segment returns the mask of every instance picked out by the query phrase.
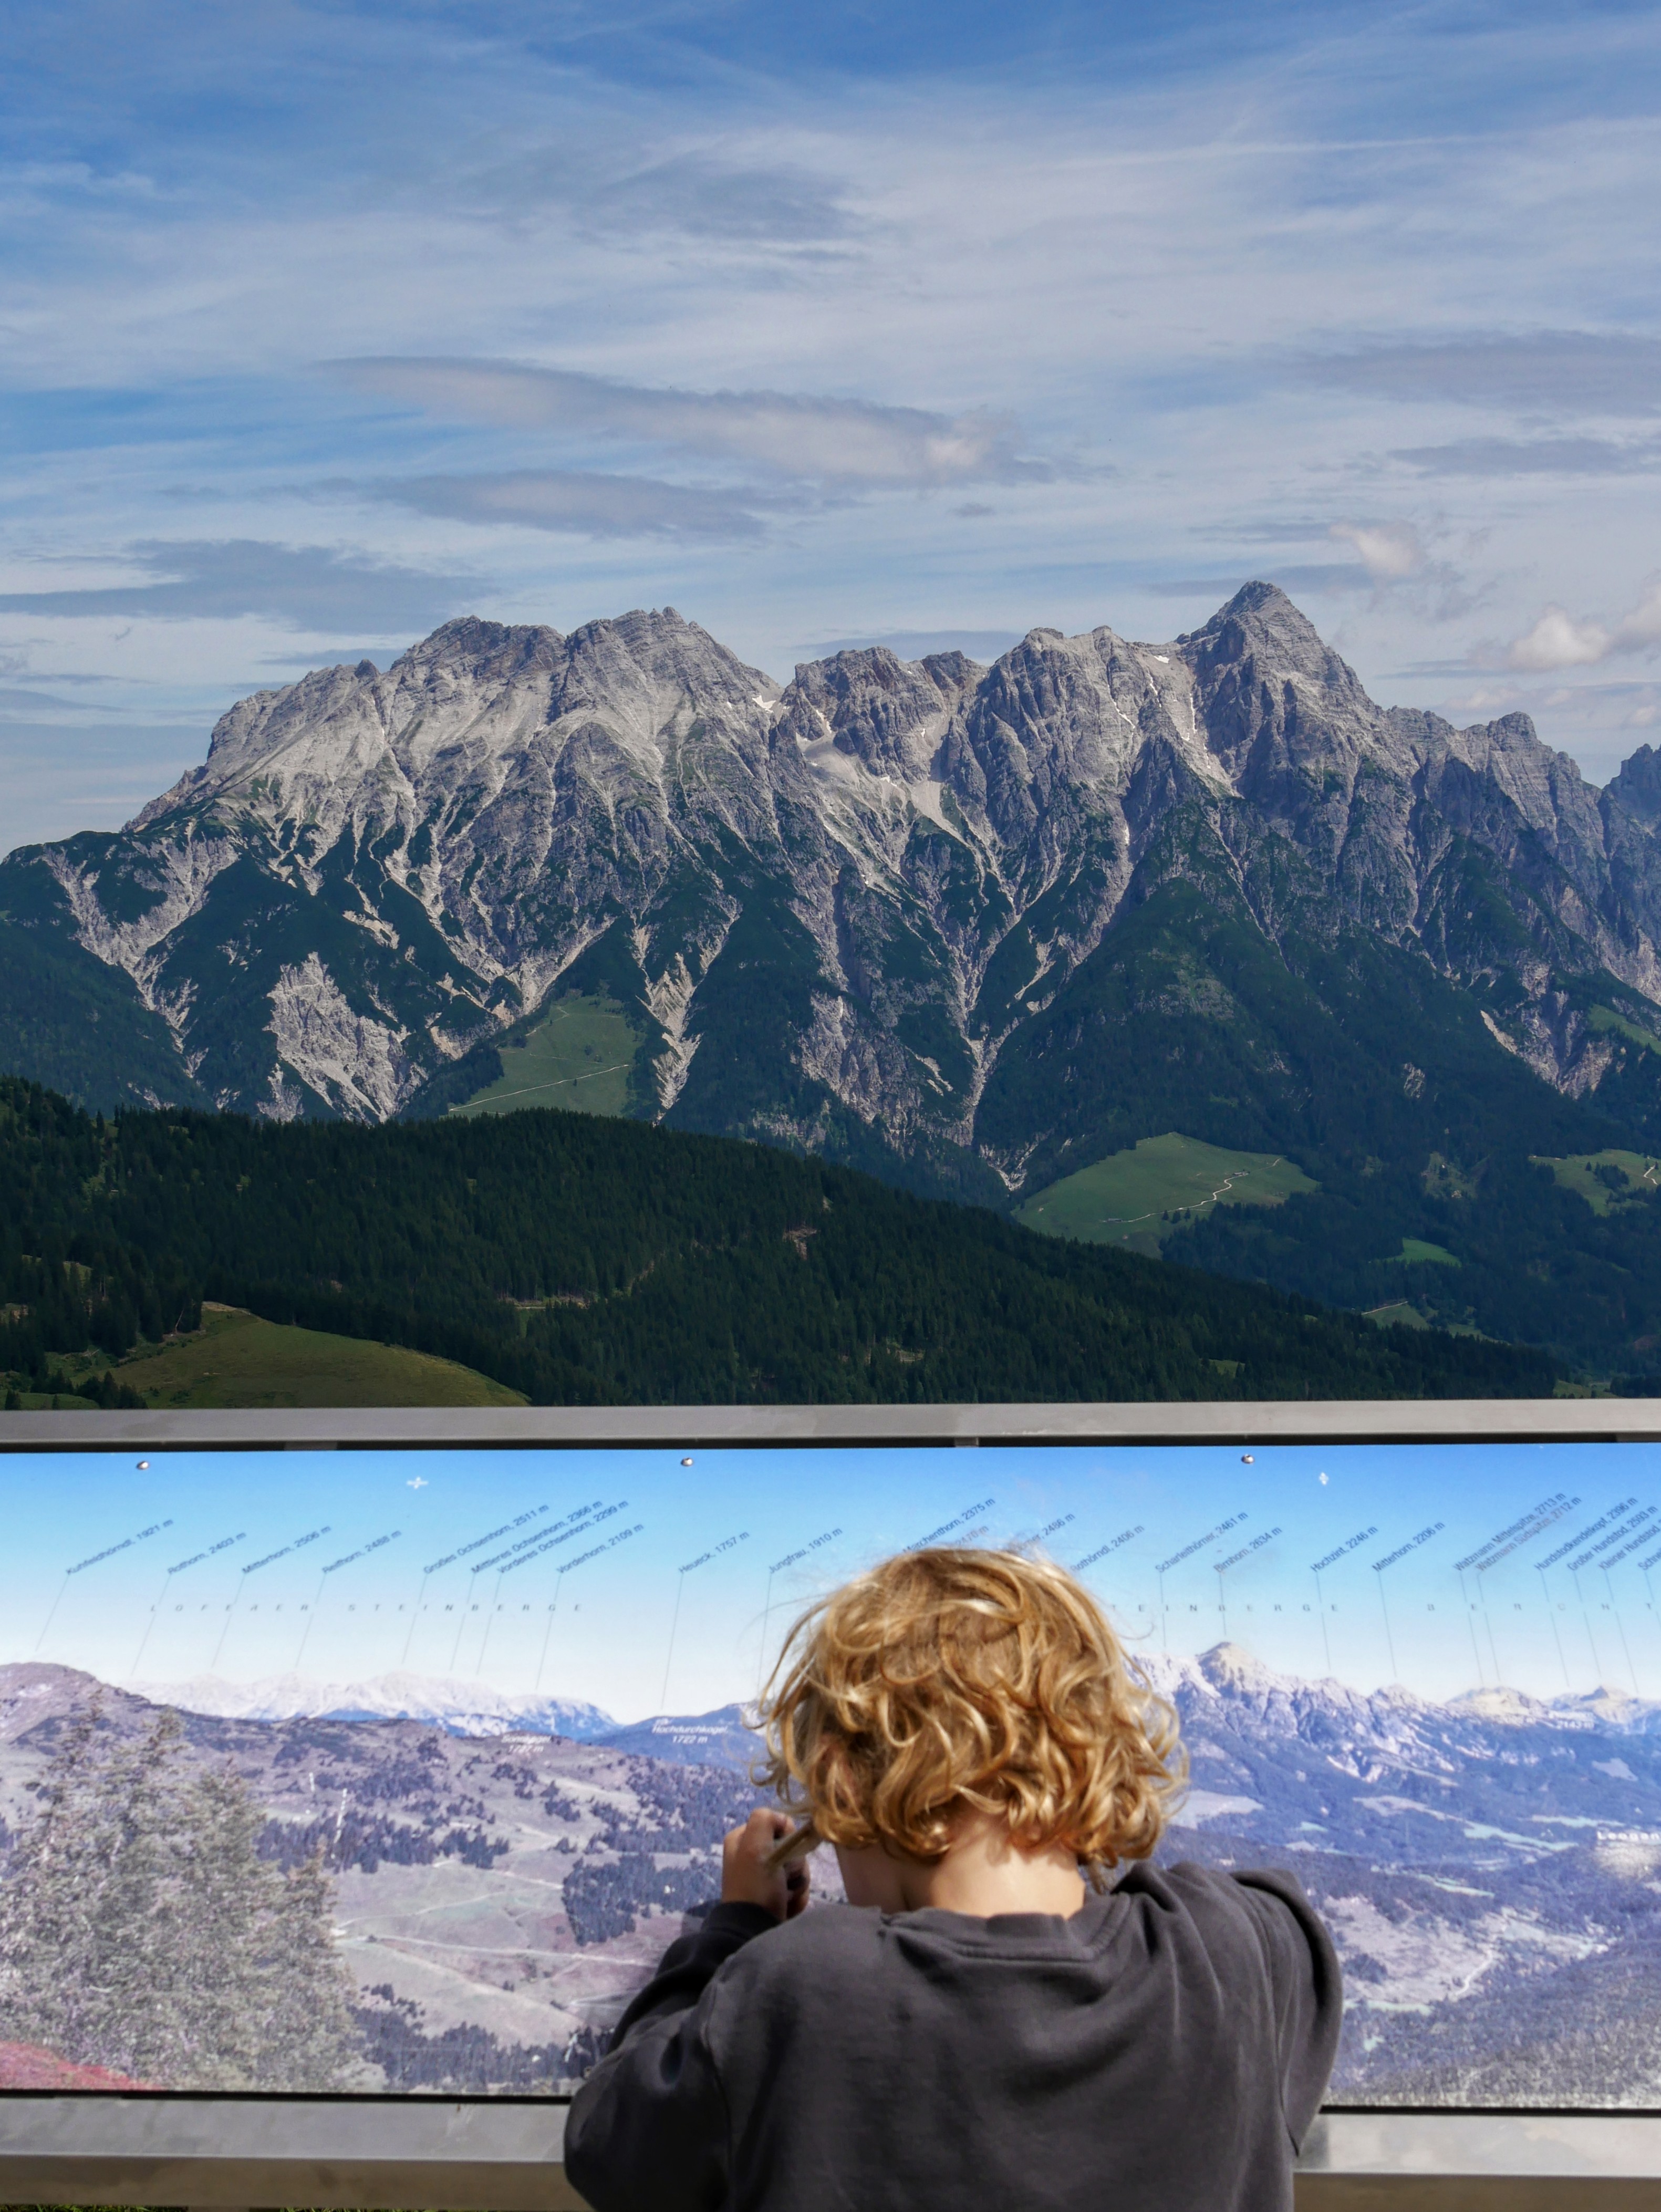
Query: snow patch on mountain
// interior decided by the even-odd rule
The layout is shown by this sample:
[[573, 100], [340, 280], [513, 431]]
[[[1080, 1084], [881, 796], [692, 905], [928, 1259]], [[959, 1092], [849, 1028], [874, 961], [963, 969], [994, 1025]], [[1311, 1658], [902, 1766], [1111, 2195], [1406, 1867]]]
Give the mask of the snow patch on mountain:
[[290, 1673], [243, 1684], [204, 1675], [180, 1682], [133, 1683], [131, 1691], [154, 1703], [220, 1717], [271, 1722], [301, 1717], [408, 1719], [435, 1724], [454, 1735], [484, 1735], [527, 1733], [594, 1741], [613, 1733], [618, 1725], [611, 1717], [587, 1701], [502, 1693], [477, 1680], [423, 1677], [402, 1670], [354, 1683], [330, 1683]]

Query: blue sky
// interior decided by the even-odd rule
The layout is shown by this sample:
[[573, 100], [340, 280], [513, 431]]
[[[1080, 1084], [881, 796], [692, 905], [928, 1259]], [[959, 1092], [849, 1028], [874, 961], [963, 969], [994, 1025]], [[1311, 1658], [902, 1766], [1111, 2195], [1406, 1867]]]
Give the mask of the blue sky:
[[836, 641], [952, 635], [986, 654], [1037, 622], [1160, 639], [1196, 624], [1250, 575], [1281, 580], [1383, 699], [1434, 705], [1462, 722], [1521, 707], [1598, 780], [1661, 723], [1660, 21], [1653, 5], [1110, 6], [411, 4], [281, 0], [254, 9], [14, 0], [0, 23], [0, 747], [8, 842], [119, 823], [203, 751], [212, 720], [234, 698], [323, 662], [394, 653], [456, 611], [573, 626], [637, 605], [674, 604], [776, 676]]
[[1034, 1542], [1085, 1576], [1137, 1648], [1191, 1656], [1227, 1638], [1281, 1672], [1371, 1690], [1394, 1681], [1439, 1699], [1498, 1683], [1544, 1698], [1611, 1688], [1660, 1699], [1661, 1455], [1652, 1446], [1262, 1447], [1248, 1466], [1232, 1447], [700, 1451], [690, 1473], [673, 1451], [191, 1455], [9, 1457], [0, 1470], [7, 1546], [0, 1566], [0, 1662], [41, 1658], [119, 1682], [258, 1681], [289, 1674], [343, 1685], [397, 1670], [592, 1702], [622, 1719], [707, 1711], [751, 1695], [789, 1620], [805, 1601], [879, 1556], [918, 1541]]

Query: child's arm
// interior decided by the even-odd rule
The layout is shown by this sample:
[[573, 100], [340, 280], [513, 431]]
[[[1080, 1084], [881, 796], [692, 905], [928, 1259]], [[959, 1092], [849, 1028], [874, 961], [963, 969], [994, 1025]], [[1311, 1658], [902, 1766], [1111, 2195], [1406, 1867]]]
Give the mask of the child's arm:
[[719, 1992], [710, 1987], [721, 1966], [749, 1942], [806, 1907], [806, 1869], [773, 1869], [765, 1859], [792, 1824], [778, 1814], [760, 1810], [725, 1839], [721, 1898], [697, 1931], [670, 1946], [652, 1983], [632, 2002], [618, 2027], [611, 2051], [579, 2089], [571, 2106], [565, 2139], [565, 2166], [569, 2181], [598, 2212], [713, 2212], [728, 2195], [728, 2118], [711, 2039]]
[[1265, 1944], [1275, 2006], [1280, 2077], [1284, 2115], [1294, 2148], [1299, 2148], [1321, 2105], [1337, 2051], [1342, 2010], [1341, 1968], [1331, 1939], [1293, 1874], [1279, 1870], [1253, 1870], [1233, 1877], [1250, 1897]]

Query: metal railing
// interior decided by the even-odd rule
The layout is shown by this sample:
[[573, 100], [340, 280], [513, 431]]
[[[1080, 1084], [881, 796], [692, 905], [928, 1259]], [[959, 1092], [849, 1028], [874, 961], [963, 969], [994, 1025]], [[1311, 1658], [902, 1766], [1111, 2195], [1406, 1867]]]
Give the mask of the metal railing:
[[[563, 2103], [495, 2100], [253, 2099], [18, 2094], [0, 2099], [0, 2191], [9, 2204], [75, 2203], [236, 2208], [295, 2204], [320, 2208], [433, 2208], [448, 2212], [581, 2212], [582, 2203], [563, 2176]], [[1629, 2212], [1661, 2204], [1661, 2118], [1644, 2115], [1371, 2112], [1323, 2114], [1310, 2134], [1296, 2176], [1298, 2212]]]
[[0, 1450], [149, 1449], [504, 1448], [694, 1445], [961, 1444], [1437, 1442], [1644, 1442], [1661, 1440], [1661, 1399], [1582, 1398], [1518, 1400], [1222, 1401], [918, 1405], [766, 1405], [441, 1408], [0, 1412]]

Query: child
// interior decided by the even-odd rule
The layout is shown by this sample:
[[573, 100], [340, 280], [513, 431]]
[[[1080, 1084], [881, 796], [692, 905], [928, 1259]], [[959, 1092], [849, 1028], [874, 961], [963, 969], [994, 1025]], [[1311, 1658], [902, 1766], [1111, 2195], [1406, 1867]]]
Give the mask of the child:
[[[1062, 1569], [1016, 1553], [936, 1548], [891, 1559], [836, 1593], [795, 1626], [764, 1704], [767, 1781], [806, 1823], [762, 1809], [726, 1838], [721, 1902], [668, 1953], [570, 2109], [567, 2175], [597, 2212], [1291, 2212], [1293, 2153], [1320, 2104], [1340, 2030], [1340, 1972], [1331, 1944], [1291, 1874], [1137, 1865], [1110, 1889], [1098, 1871], [1152, 1852], [1185, 1771], [1171, 1711], [1137, 1681], [1099, 1607]], [[806, 1912], [806, 1854], [821, 1841], [836, 1848], [849, 1905]]]

